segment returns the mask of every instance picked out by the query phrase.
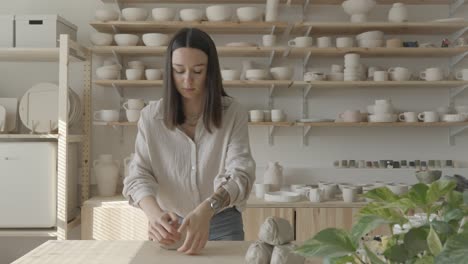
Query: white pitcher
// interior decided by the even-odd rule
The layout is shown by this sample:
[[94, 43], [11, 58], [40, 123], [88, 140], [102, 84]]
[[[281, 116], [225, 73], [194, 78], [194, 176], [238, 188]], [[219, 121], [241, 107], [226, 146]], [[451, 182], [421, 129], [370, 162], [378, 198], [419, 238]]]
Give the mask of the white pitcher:
[[270, 191], [279, 191], [283, 183], [283, 168], [278, 162], [274, 162], [270, 161], [267, 166], [266, 170], [264, 174], [264, 178], [263, 179], [265, 184], [271, 184], [270, 189]]
[[406, 6], [402, 3], [394, 3], [388, 14], [388, 20], [391, 22], [404, 22], [408, 20], [408, 11]]
[[112, 155], [108, 154], [99, 155], [99, 159], [94, 161], [93, 163], [96, 179], [98, 186], [98, 192], [100, 196], [112, 196], [116, 194], [117, 186], [119, 179], [119, 162], [112, 159]]

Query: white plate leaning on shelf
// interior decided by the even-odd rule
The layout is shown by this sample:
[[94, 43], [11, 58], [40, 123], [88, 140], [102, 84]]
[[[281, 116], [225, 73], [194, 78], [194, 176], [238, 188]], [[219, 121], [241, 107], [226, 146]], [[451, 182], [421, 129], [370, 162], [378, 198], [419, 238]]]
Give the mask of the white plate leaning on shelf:
[[269, 192], [265, 193], [264, 197], [265, 201], [274, 202], [296, 202], [300, 200], [301, 196], [300, 194], [294, 192], [278, 191], [276, 192]]
[[6, 108], [1, 105], [0, 106], [0, 132], [4, 132], [5, 131], [6, 115]]
[[[58, 129], [58, 85], [51, 83], [40, 83], [35, 85], [25, 93], [20, 102], [19, 114], [22, 122], [29, 130], [39, 133], [49, 133]], [[69, 88], [68, 108], [69, 120], [70, 125], [75, 122], [78, 121], [81, 115], [81, 104], [78, 96], [74, 91]]]
[[2, 105], [6, 110], [6, 119], [5, 128], [4, 132], [13, 132], [15, 131], [17, 126], [16, 126], [18, 107], [18, 99], [16, 98], [0, 98], [0, 105]]

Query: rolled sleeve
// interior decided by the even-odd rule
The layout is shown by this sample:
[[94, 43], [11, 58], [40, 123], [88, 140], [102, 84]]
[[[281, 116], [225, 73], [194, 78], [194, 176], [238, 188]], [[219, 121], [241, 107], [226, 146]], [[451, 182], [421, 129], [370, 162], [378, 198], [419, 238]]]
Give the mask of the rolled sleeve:
[[142, 111], [142, 115], [138, 123], [138, 132], [135, 143], [135, 154], [129, 168], [129, 175], [124, 180], [123, 194], [129, 201], [130, 205], [137, 207], [139, 207], [139, 203], [145, 196], [154, 196], [156, 199], [156, 194], [158, 186], [158, 183], [151, 166], [150, 156], [148, 147], [147, 132], [145, 125], [146, 119], [145, 111]]
[[215, 179], [214, 186], [216, 191], [221, 186], [226, 189], [230, 196], [230, 206], [241, 206], [246, 203], [251, 191], [253, 183], [255, 182], [255, 170], [256, 164], [251, 154], [248, 131], [248, 116], [246, 111], [239, 111], [236, 115], [232, 132], [229, 141], [225, 161], [225, 170], [223, 174], [218, 174]]

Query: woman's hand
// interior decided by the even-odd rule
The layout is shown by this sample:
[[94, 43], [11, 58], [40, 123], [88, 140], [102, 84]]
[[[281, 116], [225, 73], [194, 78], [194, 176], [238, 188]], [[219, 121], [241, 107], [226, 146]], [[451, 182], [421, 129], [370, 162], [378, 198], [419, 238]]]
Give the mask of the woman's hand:
[[213, 210], [207, 201], [205, 201], [185, 217], [183, 222], [178, 231], [181, 233], [186, 232], [186, 238], [184, 244], [177, 251], [192, 255], [198, 254], [205, 246], [207, 241], [209, 237], [210, 221], [214, 214]]
[[148, 224], [148, 235], [150, 240], [157, 241], [161, 244], [166, 245], [170, 245], [176, 242], [181, 239], [180, 233], [176, 230], [179, 228], [178, 218], [176, 214], [172, 212], [160, 212], [153, 215], [148, 216], [149, 223]]

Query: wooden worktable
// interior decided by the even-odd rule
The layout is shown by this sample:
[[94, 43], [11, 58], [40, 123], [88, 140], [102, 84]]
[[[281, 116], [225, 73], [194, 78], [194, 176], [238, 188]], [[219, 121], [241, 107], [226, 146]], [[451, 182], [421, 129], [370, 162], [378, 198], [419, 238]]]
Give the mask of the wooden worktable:
[[[175, 251], [171, 251], [160, 248], [157, 243], [148, 241], [107, 241], [85, 240], [64, 240], [60, 241], [52, 240], [46, 242], [17, 260], [12, 264], [84, 264], [176, 264], [184, 263], [197, 264], [236, 264], [245, 263], [245, 254], [251, 242], [215, 241], [210, 241], [200, 255], [194, 256], [185, 255]], [[308, 263], [318, 263], [316, 262], [305, 262]]]

